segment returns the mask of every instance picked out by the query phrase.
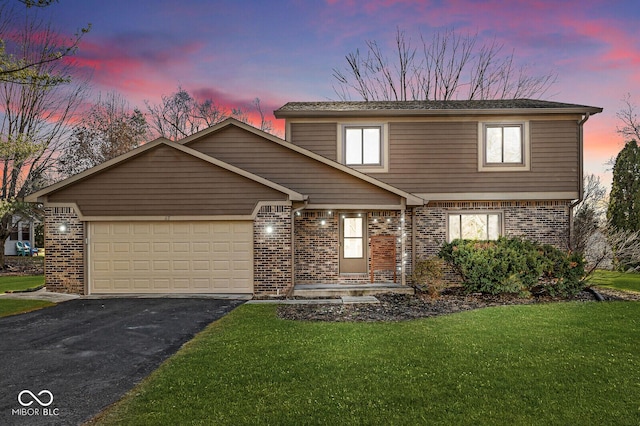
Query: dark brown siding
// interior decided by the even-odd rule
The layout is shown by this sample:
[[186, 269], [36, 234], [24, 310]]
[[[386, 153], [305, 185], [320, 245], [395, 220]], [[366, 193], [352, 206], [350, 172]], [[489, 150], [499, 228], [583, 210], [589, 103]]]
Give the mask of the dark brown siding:
[[309, 202], [315, 204], [400, 204], [400, 197], [346, 173], [335, 169], [323, 163], [237, 127], [229, 126], [217, 132], [191, 142], [187, 146], [258, 175], [296, 191], [309, 196]]
[[[576, 121], [530, 121], [531, 170], [519, 172], [478, 172], [478, 159], [477, 122], [390, 122], [389, 127], [390, 149], [390, 164], [388, 173], [368, 173], [373, 177], [409, 192], [418, 193], [518, 192], [556, 192], [577, 191], [579, 182], [578, 126]], [[335, 123], [329, 125], [334, 129], [332, 134], [320, 131], [326, 124], [292, 123], [292, 142], [333, 159], [336, 155]], [[319, 132], [316, 137], [311, 136], [315, 128]], [[299, 135], [304, 135], [301, 140], [295, 139]]]
[[286, 195], [252, 180], [166, 146], [158, 146], [138, 156], [59, 191], [49, 195], [48, 200], [52, 202], [76, 202], [82, 214], [91, 216], [186, 215], [224, 215], [251, 214], [258, 201], [287, 200]]
[[293, 123], [291, 126], [291, 139], [295, 144], [337, 162], [337, 123]]

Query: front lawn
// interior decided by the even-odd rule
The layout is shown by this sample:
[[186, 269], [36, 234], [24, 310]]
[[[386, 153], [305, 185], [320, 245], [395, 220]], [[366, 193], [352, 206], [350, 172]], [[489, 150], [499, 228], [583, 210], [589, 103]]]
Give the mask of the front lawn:
[[640, 274], [636, 273], [626, 273], [602, 270], [598, 270], [588, 279], [588, 284], [621, 290], [640, 292]]
[[39, 300], [17, 299], [0, 299], [0, 317], [3, 317], [27, 312], [47, 307], [54, 306], [55, 304], [47, 301]]
[[30, 275], [28, 276], [0, 276], [0, 293], [4, 293], [10, 291], [21, 291], [35, 289], [44, 285], [44, 275]]
[[578, 303], [549, 304], [490, 308], [421, 320], [381, 323], [328, 323], [278, 320], [275, 305], [243, 305], [207, 328], [99, 419], [97, 424], [329, 424], [447, 424], [562, 424], [640, 424], [640, 404], [637, 398], [640, 380], [640, 302]]

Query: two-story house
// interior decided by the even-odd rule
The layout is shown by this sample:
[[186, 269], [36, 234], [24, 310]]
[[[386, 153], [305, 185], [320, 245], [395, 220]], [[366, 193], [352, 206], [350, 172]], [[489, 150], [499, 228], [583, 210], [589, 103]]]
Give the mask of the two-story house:
[[45, 204], [46, 279], [49, 290], [86, 294], [141, 293], [287, 294], [295, 285], [389, 283], [406, 284], [414, 259], [434, 255], [442, 243], [456, 238], [495, 239], [502, 235], [517, 235], [567, 249], [572, 205], [582, 197], [583, 123], [602, 108], [554, 102], [521, 99], [515, 100], [397, 102], [290, 102], [274, 112], [287, 123], [285, 141], [231, 118], [175, 143], [162, 138], [29, 196], [28, 200]]

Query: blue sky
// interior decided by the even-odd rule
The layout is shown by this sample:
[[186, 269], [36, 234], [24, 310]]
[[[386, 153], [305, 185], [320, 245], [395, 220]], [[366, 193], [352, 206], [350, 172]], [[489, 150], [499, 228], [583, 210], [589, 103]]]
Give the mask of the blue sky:
[[480, 42], [495, 40], [504, 45], [505, 54], [513, 51], [518, 59], [529, 64], [533, 73], [558, 72], [558, 80], [545, 99], [604, 107], [605, 112], [590, 119], [585, 128], [585, 171], [601, 174], [607, 182], [611, 178], [604, 163], [618, 152], [624, 141], [616, 135], [616, 113], [623, 105], [621, 100], [627, 92], [640, 105], [640, 39], [637, 35], [640, 18], [640, 5], [635, 1], [496, 1], [449, 0], [443, 1], [382, 0], [271, 1], [137, 0], [89, 1], [85, 0], [61, 0], [44, 11], [52, 16], [58, 28], [69, 33], [90, 22], [93, 29], [83, 40], [77, 55], [78, 64], [93, 72], [91, 83], [95, 92], [118, 91], [133, 105], [144, 108], [144, 100], [157, 103], [163, 94], [171, 94], [180, 85], [192, 93], [209, 97], [221, 105], [247, 107], [254, 98], [259, 97], [265, 110], [270, 112], [288, 101], [337, 99], [333, 87], [332, 69], [345, 67], [345, 54], [358, 48], [363, 49], [367, 40], [375, 40], [384, 46], [392, 46], [396, 28], [401, 28], [417, 45], [421, 33], [428, 37], [435, 31], [452, 28], [462, 32], [478, 33]]

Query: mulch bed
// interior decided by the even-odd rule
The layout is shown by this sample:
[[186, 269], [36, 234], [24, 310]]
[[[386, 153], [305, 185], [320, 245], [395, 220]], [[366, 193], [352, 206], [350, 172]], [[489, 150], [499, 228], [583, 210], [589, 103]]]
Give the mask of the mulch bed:
[[32, 257], [14, 256], [5, 256], [5, 269], [0, 269], [0, 276], [4, 276], [11, 275], [15, 276], [30, 275], [40, 275], [44, 274], [44, 257], [40, 257], [36, 256]]
[[[574, 301], [587, 302], [597, 301], [594, 294], [588, 291], [584, 291], [573, 297], [567, 298], [538, 297], [522, 298], [515, 295], [502, 295], [464, 294], [462, 288], [446, 288], [436, 300], [423, 295], [382, 294], [376, 296], [380, 302], [376, 304], [331, 304], [309, 305], [278, 305], [278, 315], [281, 319], [338, 322], [364, 322], [387, 321], [401, 321], [422, 318], [432, 317], [487, 307]], [[640, 293], [630, 293], [611, 290], [597, 289], [605, 300], [640, 300]]]

